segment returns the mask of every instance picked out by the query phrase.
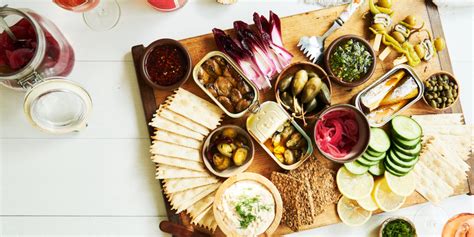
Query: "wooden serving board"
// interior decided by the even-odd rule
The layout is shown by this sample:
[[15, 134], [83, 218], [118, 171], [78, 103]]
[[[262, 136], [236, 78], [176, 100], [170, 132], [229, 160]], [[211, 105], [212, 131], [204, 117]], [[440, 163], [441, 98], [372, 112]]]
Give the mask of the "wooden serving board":
[[[344, 6], [309, 12], [283, 18], [281, 20], [284, 45], [294, 56], [293, 62], [307, 61], [306, 57], [302, 54], [296, 46], [301, 36], [322, 35], [331, 25], [343, 10]], [[416, 15], [425, 22], [425, 27], [431, 31], [434, 37], [444, 37], [439, 15], [437, 8], [431, 1], [417, 0], [397, 0], [392, 8], [396, 12], [393, 16], [394, 22], [398, 22], [408, 15]], [[333, 83], [333, 104], [349, 103], [352, 97], [393, 67], [392, 60], [398, 56], [393, 52], [383, 63], [378, 59], [375, 73], [369, 81], [360, 86], [353, 88], [344, 88]], [[366, 3], [351, 18], [345, 25], [334, 33], [327, 39], [325, 44], [329, 45], [333, 40], [342, 35], [353, 34], [372, 40], [373, 36], [368, 30], [369, 22], [364, 16], [369, 9]], [[171, 92], [154, 90], [145, 84], [137, 70], [138, 81], [147, 122], [151, 121], [153, 115], [158, 107]], [[208, 34], [186, 39], [180, 41], [188, 50], [192, 58], [193, 64], [197, 63], [207, 53], [217, 49], [212, 34]], [[430, 75], [435, 72], [441, 70], [453, 73], [447, 49], [445, 49], [435, 58], [428, 62], [423, 62], [414, 69], [423, 81]], [[247, 171], [259, 173], [269, 178], [272, 171], [282, 171], [279, 167], [256, 142], [255, 160]], [[303, 229], [311, 229], [340, 222], [334, 204], [326, 208], [324, 213], [318, 215], [313, 225], [304, 227]], [[184, 213], [178, 215], [172, 211], [165, 197], [167, 211], [170, 221], [190, 227], [190, 220]], [[435, 112], [425, 105], [423, 101], [419, 101], [410, 108], [404, 114], [426, 114]], [[188, 79], [183, 88], [205, 99], [210, 100], [204, 92], [194, 83], [193, 78]], [[456, 189], [456, 195], [471, 193], [473, 189], [472, 174], [470, 174], [469, 180]], [[407, 199], [405, 206], [410, 206], [428, 201], [416, 192]], [[132, 47], [132, 52], [136, 69], [144, 48], [143, 44]], [[223, 122], [244, 126], [246, 117], [239, 119], [232, 119], [227, 117]], [[272, 90], [260, 94], [260, 101], [274, 100], [274, 94]], [[330, 167], [336, 170], [339, 166], [323, 158], [315, 149], [314, 156], [326, 163]], [[274, 235], [279, 235], [292, 232], [288, 227], [281, 224]], [[449, 110], [444, 113], [463, 113], [459, 101]], [[305, 128], [308, 134], [312, 137], [311, 124]], [[150, 136], [154, 132], [153, 128], [149, 127]], [[223, 235], [218, 230], [215, 235]], [[471, 168], [474, 160], [470, 158]]]

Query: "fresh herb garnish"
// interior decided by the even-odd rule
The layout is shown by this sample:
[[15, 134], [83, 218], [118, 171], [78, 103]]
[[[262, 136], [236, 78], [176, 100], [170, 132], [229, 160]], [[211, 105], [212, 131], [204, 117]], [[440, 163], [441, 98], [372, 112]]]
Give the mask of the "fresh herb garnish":
[[330, 58], [330, 66], [335, 75], [340, 78], [344, 81], [348, 82], [352, 82], [358, 80], [366, 74], [372, 65], [372, 56], [367, 49], [365, 45], [360, 42], [350, 39], [345, 43], [341, 45], [337, 46], [333, 54]]
[[386, 224], [383, 230], [382, 236], [385, 237], [411, 237], [415, 236], [415, 231], [413, 227], [406, 221], [401, 219], [397, 219], [397, 220], [390, 221], [390, 222]]
[[236, 203], [235, 208], [236, 211], [240, 218], [239, 223], [240, 221], [240, 227], [244, 229], [246, 228], [253, 222], [258, 219], [257, 218], [256, 213], [257, 213], [261, 210], [268, 211], [270, 211], [270, 207], [265, 205], [261, 205], [260, 202], [260, 196], [250, 197], [245, 196], [241, 196], [240, 201]]

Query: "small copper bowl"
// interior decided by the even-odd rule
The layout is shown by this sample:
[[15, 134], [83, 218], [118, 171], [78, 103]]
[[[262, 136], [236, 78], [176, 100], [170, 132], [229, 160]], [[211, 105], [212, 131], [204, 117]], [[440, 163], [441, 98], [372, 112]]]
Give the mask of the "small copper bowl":
[[[331, 83], [327, 74], [321, 66], [308, 62], [297, 62], [287, 66], [278, 76], [274, 87], [274, 91], [277, 103], [280, 104], [291, 116], [292, 112], [282, 103], [280, 96], [280, 92], [278, 88], [279, 82], [284, 78], [290, 75], [294, 75], [298, 71], [302, 69], [315, 72], [328, 87], [331, 95], [332, 95], [332, 88]], [[328, 104], [326, 107], [318, 110], [313, 111], [310, 113], [305, 115], [305, 119], [309, 120], [316, 119], [320, 112], [329, 106]], [[303, 119], [299, 117], [295, 117], [298, 119]]]
[[[367, 119], [363, 113], [355, 107], [351, 105], [347, 104], [339, 104], [330, 107], [321, 112], [320, 116], [315, 124], [313, 135], [314, 140], [317, 148], [322, 155], [326, 158], [337, 163], [345, 163], [353, 161], [360, 157], [364, 153], [368, 146], [370, 138], [370, 126]], [[341, 158], [336, 158], [325, 152], [320, 148], [316, 138], [317, 136], [316, 126], [320, 120], [322, 120], [325, 114], [337, 110], [348, 110], [354, 112], [355, 116], [358, 126], [358, 131], [359, 135], [356, 143], [352, 149], [345, 157]]]
[[[185, 47], [179, 42], [175, 40], [166, 38], [164, 39], [160, 39], [155, 41], [145, 48], [144, 52], [140, 60], [140, 66], [139, 70], [142, 77], [147, 84], [156, 89], [161, 90], [170, 91], [175, 89], [179, 87], [187, 81], [190, 76], [192, 69], [192, 62], [189, 53]], [[155, 47], [162, 46], [167, 45], [174, 46], [179, 49], [184, 56], [185, 60], [183, 67], [186, 67], [184, 76], [176, 81], [174, 84], [168, 85], [161, 85], [156, 82], [152, 80], [147, 70], [147, 61], [151, 53], [155, 48]]]
[[[376, 66], [376, 56], [371, 44], [361, 37], [356, 35], [343, 35], [332, 42], [329, 46], [324, 53], [324, 64], [328, 72], [328, 74], [332, 76], [333, 81], [343, 86], [350, 87], [355, 87], [360, 85], [366, 82], [373, 74], [375, 70]], [[346, 82], [336, 76], [332, 69], [330, 65], [330, 59], [338, 46], [345, 43], [351, 39], [358, 42], [362, 43], [372, 56], [372, 64], [369, 69], [367, 73], [357, 80], [352, 82]]]
[[460, 85], [457, 80], [451, 73], [444, 71], [441, 71], [434, 73], [428, 77], [425, 81], [435, 76], [440, 76], [438, 75], [444, 76], [444, 75], [448, 76], [448, 79], [449, 81], [454, 83], [457, 87], [456, 92], [457, 92], [457, 96], [454, 100], [452, 104], [446, 107], [442, 108], [435, 108], [430, 105], [426, 99], [425, 96], [427, 92], [425, 84], [422, 85], [424, 85], [424, 89], [423, 100], [425, 102], [426, 106], [433, 110], [438, 111], [442, 111], [446, 110], [456, 104], [459, 99], [460, 95]]

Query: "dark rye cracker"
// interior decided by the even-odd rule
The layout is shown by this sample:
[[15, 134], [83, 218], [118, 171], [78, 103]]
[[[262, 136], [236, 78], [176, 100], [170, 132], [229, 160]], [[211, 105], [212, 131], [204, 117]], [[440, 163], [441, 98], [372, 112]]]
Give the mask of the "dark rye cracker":
[[284, 223], [294, 231], [298, 231], [303, 226], [313, 224], [315, 215], [314, 202], [312, 198], [312, 192], [308, 182], [305, 180], [299, 180], [286, 174], [275, 172], [271, 173], [271, 180], [278, 190], [282, 198], [284, 210], [282, 220], [283, 224]]
[[315, 214], [318, 215], [322, 213], [327, 206], [337, 203], [341, 195], [337, 188], [336, 179], [336, 172], [324, 166], [324, 164], [314, 158], [310, 158], [309, 160], [299, 167], [289, 172], [288, 175], [289, 175], [299, 180], [304, 180], [308, 182], [312, 191], [315, 211]]

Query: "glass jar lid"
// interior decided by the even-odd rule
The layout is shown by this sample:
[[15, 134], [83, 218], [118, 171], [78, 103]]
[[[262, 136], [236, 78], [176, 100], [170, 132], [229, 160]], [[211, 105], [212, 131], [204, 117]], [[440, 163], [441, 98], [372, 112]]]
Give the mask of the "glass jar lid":
[[48, 132], [60, 134], [78, 131], [87, 126], [86, 121], [92, 109], [92, 101], [90, 95], [78, 84], [61, 77], [56, 77], [52, 78], [48, 78], [44, 81], [37, 84], [29, 90], [25, 96], [24, 103], [24, 111], [30, 122], [36, 127]]

